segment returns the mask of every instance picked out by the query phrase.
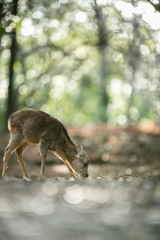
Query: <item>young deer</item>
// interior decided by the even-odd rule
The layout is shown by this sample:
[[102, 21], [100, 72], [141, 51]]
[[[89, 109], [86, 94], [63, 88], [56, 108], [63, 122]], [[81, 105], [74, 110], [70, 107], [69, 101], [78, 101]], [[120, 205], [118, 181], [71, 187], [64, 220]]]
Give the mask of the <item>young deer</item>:
[[88, 169], [89, 159], [87, 155], [83, 151], [83, 147], [80, 145], [75, 145], [72, 141], [66, 129], [61, 122], [47, 114], [41, 111], [30, 109], [23, 109], [12, 114], [9, 119], [8, 123], [8, 127], [10, 131], [10, 138], [9, 143], [5, 150], [3, 161], [3, 167], [2, 178], [4, 178], [7, 172], [9, 158], [12, 152], [16, 150], [17, 157], [22, 169], [24, 178], [30, 179], [23, 161], [23, 152], [32, 144], [38, 144], [39, 150], [41, 157], [41, 164], [40, 177], [44, 177], [45, 162], [47, 153], [48, 149], [49, 150], [53, 151], [58, 157], [64, 161], [71, 175], [71, 176], [75, 178], [75, 173], [84, 178], [88, 177]]

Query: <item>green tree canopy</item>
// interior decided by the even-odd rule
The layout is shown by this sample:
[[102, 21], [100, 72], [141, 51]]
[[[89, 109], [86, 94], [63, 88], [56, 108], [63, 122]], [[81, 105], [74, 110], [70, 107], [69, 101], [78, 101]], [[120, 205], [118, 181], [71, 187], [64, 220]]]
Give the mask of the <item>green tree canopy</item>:
[[[60, 119], [65, 123], [77, 125], [87, 123], [106, 121], [123, 125], [136, 122], [144, 118], [158, 121], [160, 113], [159, 84], [159, 64], [160, 42], [159, 32], [160, 26], [156, 23], [160, 17], [160, 13], [157, 12], [159, 4], [154, 8], [153, 4], [148, 1], [128, 1], [90, 0], [86, 1], [78, 0], [41, 1], [36, 0], [28, 1], [20, 0], [18, 1], [6, 0], [1, 2], [0, 16], [1, 20], [0, 33], [0, 41], [1, 45], [0, 58], [0, 117], [2, 124], [0, 128], [4, 127], [7, 97], [11, 96], [8, 89], [12, 81], [11, 108], [8, 104], [9, 112], [28, 107], [43, 110]], [[17, 6], [15, 12], [14, 9], [17, 1]], [[14, 68], [11, 73], [11, 64]], [[15, 46], [12, 44], [16, 40]]]

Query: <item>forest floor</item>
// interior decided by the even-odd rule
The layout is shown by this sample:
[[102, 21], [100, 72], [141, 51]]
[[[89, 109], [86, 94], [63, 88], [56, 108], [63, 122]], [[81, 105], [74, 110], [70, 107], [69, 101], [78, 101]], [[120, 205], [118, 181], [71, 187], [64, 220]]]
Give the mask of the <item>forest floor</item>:
[[[115, 177], [122, 176], [145, 177], [160, 177], [160, 126], [156, 125], [151, 122], [147, 122], [139, 125], [126, 127], [126, 128], [103, 125], [87, 126], [75, 128], [71, 127], [67, 128], [72, 139], [77, 144], [81, 144], [90, 158], [89, 173], [90, 177], [97, 177], [106, 176]], [[70, 175], [66, 166], [52, 152], [48, 152], [46, 166], [45, 174], [47, 178], [62, 177], [69, 177]], [[40, 166], [40, 156], [36, 145], [31, 145], [26, 151], [24, 155], [24, 160], [30, 176], [39, 176]], [[10, 158], [9, 163], [8, 174], [12, 176], [22, 176], [22, 172], [15, 153], [13, 153]], [[5, 147], [7, 146], [9, 138], [9, 133], [0, 133], [0, 171], [1, 173], [3, 161], [2, 161]]]
[[[0, 180], [0, 240], [19, 240], [24, 239], [53, 240], [65, 239], [73, 240], [77, 239], [90, 240], [129, 240], [159, 240], [160, 232], [160, 127], [150, 122], [124, 128], [102, 125], [73, 128], [71, 127], [67, 128], [74, 142], [83, 146], [91, 161], [89, 168], [89, 174], [91, 176], [87, 179], [75, 179], [71, 178], [65, 165], [50, 152], [48, 153], [47, 158], [45, 175], [47, 179], [39, 180], [40, 160], [37, 146], [32, 146], [26, 150], [24, 157], [27, 169], [30, 175], [32, 180], [29, 182], [22, 179], [22, 172], [16, 158], [16, 154], [12, 154], [9, 162], [8, 177], [4, 180]], [[9, 133], [0, 133], [0, 171], [2, 171], [2, 161], [4, 150], [8, 142], [9, 137]]]

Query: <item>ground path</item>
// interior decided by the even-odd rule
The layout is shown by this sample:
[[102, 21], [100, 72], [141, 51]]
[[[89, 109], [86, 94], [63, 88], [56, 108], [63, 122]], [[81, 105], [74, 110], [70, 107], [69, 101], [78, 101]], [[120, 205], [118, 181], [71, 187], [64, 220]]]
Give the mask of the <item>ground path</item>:
[[136, 240], [159, 240], [160, 232], [160, 181], [157, 179], [145, 179], [129, 177], [120, 177], [116, 179], [108, 177], [107, 178], [85, 179], [70, 179], [60, 178], [39, 180], [35, 178], [28, 182], [19, 178], [10, 177], [0, 182], [0, 240], [36, 240], [48, 240], [52, 239], [57, 240], [62, 239], [77, 240], [81, 239], [86, 240]]

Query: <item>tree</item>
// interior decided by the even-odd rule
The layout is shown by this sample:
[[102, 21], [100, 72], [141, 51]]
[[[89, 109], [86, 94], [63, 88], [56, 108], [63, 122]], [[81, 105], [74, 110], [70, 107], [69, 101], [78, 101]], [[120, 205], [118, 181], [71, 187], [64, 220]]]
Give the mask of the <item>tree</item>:
[[[16, 30], [15, 26], [14, 28], [13, 26], [12, 30], [8, 29], [10, 31], [6, 31], [7, 27], [12, 23], [12, 21], [8, 21], [8, 23], [5, 22], [5, 18], [8, 18], [8, 14], [13, 17], [17, 15], [18, 1], [19, 0], [13, 0], [15, 1], [8, 3], [4, 3], [6, 2], [1, 3], [1, 35], [7, 34], [9, 35], [11, 40], [10, 51], [10, 60], [8, 72], [9, 79], [8, 84], [8, 94], [6, 112], [6, 119], [8, 119], [11, 113], [14, 112], [16, 104], [16, 95], [14, 95], [13, 85], [14, 77], [14, 72], [13, 68], [16, 57], [17, 49]], [[7, 126], [7, 120], [6, 122], [6, 128]], [[8, 26], [5, 25], [8, 24]]]
[[[0, 75], [0, 88], [6, 86], [7, 76], [9, 76], [10, 82], [8, 90], [8, 105], [7, 118], [12, 111], [27, 107], [40, 109], [54, 115], [67, 124], [82, 124], [86, 122], [105, 122], [109, 119], [111, 121], [122, 125], [126, 122], [135, 122], [143, 118], [154, 118], [154, 109], [153, 104], [157, 108], [156, 113], [158, 114], [159, 84], [157, 64], [159, 61], [159, 43], [156, 36], [156, 31], [150, 28], [149, 24], [144, 21], [143, 13], [136, 12], [140, 4], [145, 4], [149, 1], [113, 1], [112, 3], [94, 0], [92, 1], [73, 0], [65, 1], [42, 1], [34, 0], [25, 2], [17, 1], [18, 7], [15, 7], [15, 1], [11, 2], [0, 2], [3, 7], [0, 10], [1, 26], [0, 30], [2, 46], [0, 56], [7, 56], [3, 62]], [[4, 111], [3, 103], [7, 100], [3, 93], [0, 97], [0, 118], [3, 119]], [[130, 14], [124, 14], [125, 10], [125, 6], [129, 7]], [[13, 9], [18, 9], [16, 15], [13, 14]], [[122, 117], [123, 122], [117, 120], [119, 116]], [[10, 40], [6, 46], [6, 39]], [[6, 70], [10, 68], [10, 74]], [[7, 54], [10, 50], [11, 55]]]
[[95, 15], [97, 23], [98, 31], [98, 39], [97, 46], [99, 51], [100, 59], [100, 76], [101, 80], [100, 82], [100, 86], [101, 104], [100, 102], [101, 108], [101, 117], [102, 121], [106, 121], [107, 120], [106, 113], [106, 108], [108, 104], [109, 98], [109, 97], [106, 90], [107, 80], [109, 73], [108, 60], [107, 62], [106, 50], [108, 46], [108, 35], [107, 28], [106, 28], [104, 16], [103, 17], [101, 6], [100, 8], [97, 4], [97, 0], [95, 0], [94, 3], [94, 7]]

